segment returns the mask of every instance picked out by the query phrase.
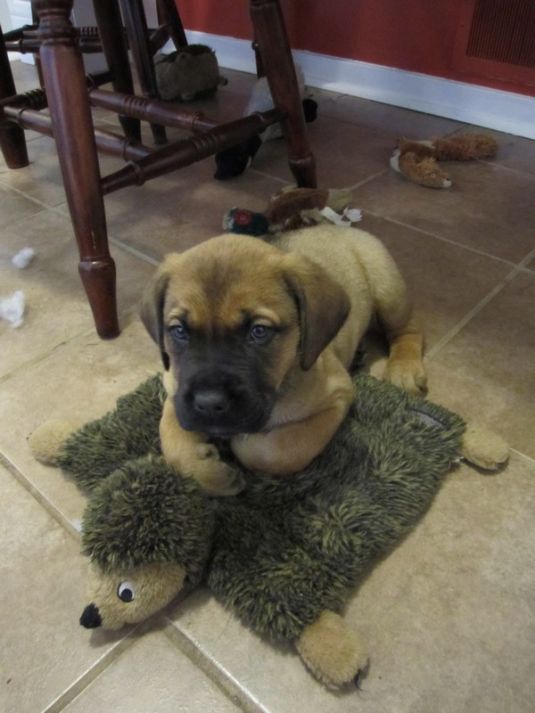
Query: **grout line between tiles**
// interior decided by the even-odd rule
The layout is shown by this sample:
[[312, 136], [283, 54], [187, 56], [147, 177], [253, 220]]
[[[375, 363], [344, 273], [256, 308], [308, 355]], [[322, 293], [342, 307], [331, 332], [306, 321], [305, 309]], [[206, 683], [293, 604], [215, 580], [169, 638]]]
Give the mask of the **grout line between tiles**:
[[292, 185], [292, 182], [286, 179], [284, 179], [278, 176], [275, 176], [264, 171], [262, 171], [252, 166], [246, 170], [251, 171], [265, 178], [270, 178], [268, 179], [274, 180], [285, 185]]
[[42, 709], [41, 713], [59, 713], [76, 698], [108, 668], [121, 654], [132, 646], [136, 642], [139, 626], [126, 634], [126, 635], [110, 649], [109, 649], [86, 671], [80, 676], [53, 701], [47, 707]]
[[52, 206], [18, 188], [14, 187], [10, 183], [3, 180], [2, 175], [0, 175], [0, 182], [2, 186], [9, 190], [14, 192], [22, 196], [45, 209], [53, 209], [57, 206]]
[[[382, 175], [388, 171], [388, 169], [381, 169], [381, 170], [365, 178], [360, 180], [356, 183], [350, 186], [346, 186], [347, 190], [354, 190], [370, 182], [376, 178]], [[249, 170], [254, 172], [266, 178], [272, 179], [282, 183], [286, 185], [292, 185], [292, 182], [266, 172], [251, 167]]]
[[80, 540], [80, 534], [73, 523], [68, 520], [65, 516], [54, 504], [51, 500], [30, 481], [26, 477], [4, 454], [0, 452], [0, 462], [17, 481], [45, 510], [54, 520], [74, 538], [78, 541]]
[[46, 351], [25, 362], [21, 363], [16, 367], [4, 374], [0, 375], [0, 386], [7, 381], [13, 376], [25, 369], [30, 368], [40, 363], [53, 354], [56, 350], [69, 344], [73, 341], [95, 332], [95, 328], [87, 329], [77, 333], [55, 344]]
[[529, 464], [534, 466], [535, 468], [535, 458], [532, 457], [514, 448], [510, 447], [510, 451], [522, 459], [527, 461]]
[[24, 197], [33, 202], [39, 205], [44, 209], [54, 212], [61, 216], [70, 218], [70, 213], [68, 209], [68, 205], [66, 201], [62, 201], [61, 203], [54, 205], [48, 204], [41, 200], [29, 194], [22, 190], [9, 185], [7, 185], [8, 188]]
[[212, 682], [216, 684], [229, 699], [246, 713], [270, 713], [270, 711], [266, 708], [243, 687], [237, 679], [233, 676], [216, 660], [204, 652], [187, 633], [179, 628], [176, 624], [166, 617], [168, 623], [163, 632], [171, 642], [199, 668]]
[[389, 169], [385, 168], [371, 175], [364, 179], [362, 179], [353, 185], [350, 186], [346, 189], [352, 191], [362, 186], [387, 173]]
[[477, 159], [478, 162], [511, 172], [523, 178], [527, 178], [535, 181], [535, 175], [531, 173], [509, 166], [502, 164], [497, 161], [480, 159]]
[[112, 244], [144, 262], [148, 263], [154, 266], [158, 266], [161, 261], [146, 254], [142, 251], [136, 248], [125, 243], [119, 239], [115, 238], [111, 236], [108, 236], [108, 241]]
[[431, 359], [452, 339], [499, 293], [503, 290], [508, 283], [524, 270], [524, 266], [532, 259], [535, 254], [535, 248], [525, 256], [523, 260], [519, 263], [503, 278], [501, 282], [497, 285], [484, 297], [448, 332], [436, 343], [430, 349], [424, 358], [427, 360]]
[[[96, 335], [95, 326], [86, 328], [84, 331], [78, 332], [49, 347], [47, 351], [40, 354], [25, 362], [20, 363], [19, 365], [6, 373], [0, 375], [0, 386], [22, 370], [27, 368], [31, 368], [40, 363], [49, 357], [59, 348], [64, 347], [70, 344], [74, 341], [92, 335]], [[118, 311], [118, 319], [121, 326], [121, 333], [127, 325], [128, 319], [133, 315], [137, 315], [137, 308], [135, 303]], [[125, 246], [119, 243], [116, 245], [122, 249]], [[152, 263], [149, 258], [146, 262], [157, 265], [157, 262]]]
[[[30, 368], [40, 363], [53, 354], [56, 349], [66, 346], [75, 340], [88, 336], [95, 333], [94, 327], [92, 327], [76, 333], [51, 346], [44, 352], [34, 357], [28, 361], [20, 364], [6, 373], [0, 375], [0, 386], [23, 369]], [[159, 264], [159, 261], [130, 246], [115, 238], [109, 237], [109, 242], [143, 262], [156, 266]], [[133, 314], [137, 312], [135, 304], [128, 307], [123, 307], [118, 314], [120, 324], [124, 326], [124, 322]], [[49, 208], [49, 210], [65, 215], [60, 211], [54, 208]]]
[[[498, 294], [505, 288], [506, 281], [504, 280], [499, 284], [484, 297], [451, 329], [437, 342], [429, 349], [425, 356], [425, 360], [430, 360], [452, 339], [494, 298]], [[511, 275], [517, 271], [516, 270], [508, 274]]]
[[463, 249], [468, 251], [506, 264], [512, 267], [517, 267], [514, 262], [472, 247], [462, 244], [440, 235], [393, 218], [382, 215], [365, 208], [363, 212], [376, 217], [382, 219], [409, 229]]

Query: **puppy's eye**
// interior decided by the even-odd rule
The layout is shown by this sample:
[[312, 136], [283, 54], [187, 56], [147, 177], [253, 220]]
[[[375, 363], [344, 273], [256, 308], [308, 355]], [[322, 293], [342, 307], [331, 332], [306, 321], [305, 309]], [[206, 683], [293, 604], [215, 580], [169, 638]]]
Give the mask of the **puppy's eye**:
[[117, 595], [123, 602], [128, 603], [134, 600], [135, 596], [135, 591], [133, 583], [127, 580], [125, 580], [118, 585], [117, 591]]
[[249, 334], [249, 341], [255, 344], [265, 344], [273, 337], [274, 331], [272, 327], [266, 325], [260, 324], [256, 324], [251, 327]]
[[168, 330], [172, 338], [177, 342], [182, 343], [189, 340], [189, 333], [185, 325], [179, 322], [170, 326]]

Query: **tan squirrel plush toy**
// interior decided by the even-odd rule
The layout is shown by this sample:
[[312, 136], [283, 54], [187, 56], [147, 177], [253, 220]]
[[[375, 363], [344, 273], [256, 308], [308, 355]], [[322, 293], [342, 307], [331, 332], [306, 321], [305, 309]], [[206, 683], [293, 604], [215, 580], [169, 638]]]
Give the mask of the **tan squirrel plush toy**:
[[464, 161], [494, 157], [497, 151], [497, 142], [492, 136], [484, 134], [468, 133], [453, 136], [449, 138], [441, 138], [422, 141], [401, 139], [390, 159], [390, 166], [410, 180], [421, 185], [433, 188], [447, 188], [452, 185], [451, 178], [439, 167], [438, 162], [447, 160]]

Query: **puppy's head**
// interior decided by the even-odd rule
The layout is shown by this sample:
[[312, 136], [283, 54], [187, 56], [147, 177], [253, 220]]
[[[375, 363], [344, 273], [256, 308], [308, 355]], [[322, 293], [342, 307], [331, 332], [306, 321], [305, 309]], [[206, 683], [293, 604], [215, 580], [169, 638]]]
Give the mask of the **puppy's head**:
[[177, 418], [183, 428], [218, 436], [259, 431], [265, 426], [285, 377], [297, 363], [304, 370], [309, 369], [343, 324], [349, 312], [349, 300], [342, 288], [318, 265], [296, 253], [287, 254], [257, 239], [224, 234], [183, 253], [167, 257], [146, 289], [142, 300], [141, 317], [150, 335], [159, 346], [166, 371], [165, 384], [174, 401]]

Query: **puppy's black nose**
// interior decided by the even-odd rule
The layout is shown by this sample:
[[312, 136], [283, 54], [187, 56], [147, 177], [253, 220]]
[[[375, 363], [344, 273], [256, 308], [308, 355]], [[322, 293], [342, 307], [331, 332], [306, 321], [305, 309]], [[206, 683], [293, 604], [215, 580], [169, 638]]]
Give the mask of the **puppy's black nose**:
[[90, 603], [84, 610], [80, 618], [80, 624], [84, 627], [89, 629], [92, 628], [96, 628], [101, 625], [102, 621], [98, 608], [94, 603]]
[[202, 416], [214, 418], [223, 416], [230, 409], [230, 400], [226, 392], [220, 389], [214, 389], [202, 389], [195, 392], [193, 398], [193, 407], [196, 412]]

